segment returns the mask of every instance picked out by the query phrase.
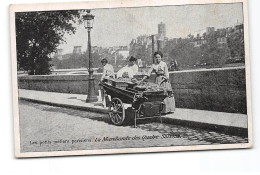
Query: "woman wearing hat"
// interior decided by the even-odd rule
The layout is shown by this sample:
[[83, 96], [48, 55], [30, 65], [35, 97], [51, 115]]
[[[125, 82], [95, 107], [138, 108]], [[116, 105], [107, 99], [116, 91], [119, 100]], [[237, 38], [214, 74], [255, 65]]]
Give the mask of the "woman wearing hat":
[[163, 113], [175, 112], [175, 100], [173, 95], [173, 91], [171, 85], [169, 81], [169, 74], [167, 64], [161, 60], [163, 56], [162, 52], [158, 51], [159, 52], [155, 52], [154, 55], [155, 62], [152, 66], [148, 72], [148, 75], [144, 77], [142, 81], [150, 77], [151, 73], [154, 72], [156, 73], [155, 83], [158, 84], [166, 89], [168, 93], [168, 98], [167, 96], [164, 100], [164, 108], [162, 112]]

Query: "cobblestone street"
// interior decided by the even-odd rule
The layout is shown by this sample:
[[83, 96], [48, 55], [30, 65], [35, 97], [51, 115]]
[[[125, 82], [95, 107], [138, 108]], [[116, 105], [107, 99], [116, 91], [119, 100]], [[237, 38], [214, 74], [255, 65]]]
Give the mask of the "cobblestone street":
[[203, 130], [168, 124], [162, 124], [155, 121], [147, 121], [139, 124], [137, 128], [133, 128], [132, 126], [115, 126], [109, 123], [108, 115], [104, 114], [100, 114], [77, 110], [55, 107], [23, 101], [19, 101], [21, 152], [32, 152], [55, 151], [82, 150], [118, 148], [137, 148], [161, 146], [159, 147], [170, 146], [199, 145], [243, 143], [247, 143], [248, 142], [247, 138], [229, 135], [212, 131]]

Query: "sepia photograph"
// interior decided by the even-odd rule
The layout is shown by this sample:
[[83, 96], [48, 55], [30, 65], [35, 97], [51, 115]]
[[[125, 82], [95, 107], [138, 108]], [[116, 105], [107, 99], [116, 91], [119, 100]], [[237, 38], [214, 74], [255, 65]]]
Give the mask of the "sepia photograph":
[[25, 157], [133, 153], [220, 149], [251, 148], [253, 144], [252, 130], [248, 22], [247, 0], [232, 0], [216, 1], [212, 0], [194, 1], [139, 1], [113, 1], [34, 4], [15, 4], [10, 6], [10, 16], [12, 63], [13, 105], [15, 144], [15, 157]]

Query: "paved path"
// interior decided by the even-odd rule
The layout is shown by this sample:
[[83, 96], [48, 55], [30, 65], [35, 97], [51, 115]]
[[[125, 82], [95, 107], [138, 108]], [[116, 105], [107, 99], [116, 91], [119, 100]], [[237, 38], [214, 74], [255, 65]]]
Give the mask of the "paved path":
[[[69, 107], [78, 109], [82, 109], [93, 112], [103, 113], [107, 113], [107, 109], [103, 108], [102, 102], [90, 103], [85, 102], [87, 95], [77, 94], [71, 94], [51, 92], [37, 91], [31, 90], [19, 89], [19, 98], [29, 100], [34, 102], [38, 102], [46, 104], [50, 104], [56, 106], [65, 107]], [[247, 129], [247, 115], [243, 114], [228, 113], [202, 110], [187, 109], [181, 108], [177, 108], [175, 113], [162, 116], [165, 118], [200, 123], [216, 125], [241, 128]]]
[[228, 144], [235, 143], [246, 143], [248, 142], [247, 138], [239, 137], [212, 131], [197, 129], [170, 124], [146, 121], [138, 125], [138, 129], [131, 126], [115, 126], [108, 122], [108, 115], [104, 114], [100, 114], [65, 108], [51, 106], [28, 102], [21, 100], [19, 103], [21, 150], [21, 152], [35, 152], [81, 150], [99, 149], [118, 148], [135, 148], [154, 147], [194, 145]]

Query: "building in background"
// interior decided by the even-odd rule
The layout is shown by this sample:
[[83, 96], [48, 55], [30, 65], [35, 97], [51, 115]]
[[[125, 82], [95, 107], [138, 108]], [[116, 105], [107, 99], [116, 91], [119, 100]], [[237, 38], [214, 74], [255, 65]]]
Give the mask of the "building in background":
[[130, 55], [134, 56], [138, 59], [141, 59], [143, 65], [152, 64], [153, 62], [153, 52], [160, 50], [163, 50], [166, 45], [168, 39], [166, 36], [166, 24], [162, 22], [157, 25], [158, 32], [155, 34], [148, 35], [148, 34], [141, 35], [136, 38], [132, 39], [129, 50], [130, 54]]
[[[157, 34], [147, 35], [148, 34], [138, 36], [136, 39], [132, 39], [131, 43], [130, 44], [130, 50], [137, 49], [141, 46], [145, 47], [146, 49], [154, 47], [155, 50], [160, 50], [164, 48], [166, 41], [167, 43], [168, 38], [166, 36], [166, 24], [161, 22], [162, 23], [158, 24], [158, 32]], [[153, 38], [154, 40], [154, 46], [152, 46], [152, 37], [155, 37]]]
[[209, 35], [214, 33], [215, 31], [215, 27], [207, 27], [206, 30], [206, 35]]
[[205, 29], [199, 30], [195, 32], [194, 33], [194, 34], [189, 36], [190, 39], [191, 37], [192, 42], [194, 45], [194, 47], [200, 47], [204, 44], [208, 43], [208, 40], [211, 38], [215, 39], [218, 45], [218, 46], [222, 48], [227, 46], [228, 42], [228, 37], [235, 33], [243, 33], [244, 29], [243, 24], [239, 23], [238, 23], [230, 27], [224, 28], [215, 30], [215, 27], [208, 27]]
[[73, 53], [74, 54], [82, 54], [81, 48], [83, 47], [81, 46], [74, 46]]
[[123, 57], [123, 60], [126, 60], [129, 56], [129, 50], [119, 50], [118, 53], [118, 55]]
[[162, 23], [158, 24], [158, 39], [164, 40], [166, 37], [166, 25], [165, 24], [161, 22]]
[[157, 50], [162, 50], [164, 48], [166, 41], [166, 26], [165, 24], [161, 22], [162, 23], [158, 24], [158, 28], [157, 41]]

